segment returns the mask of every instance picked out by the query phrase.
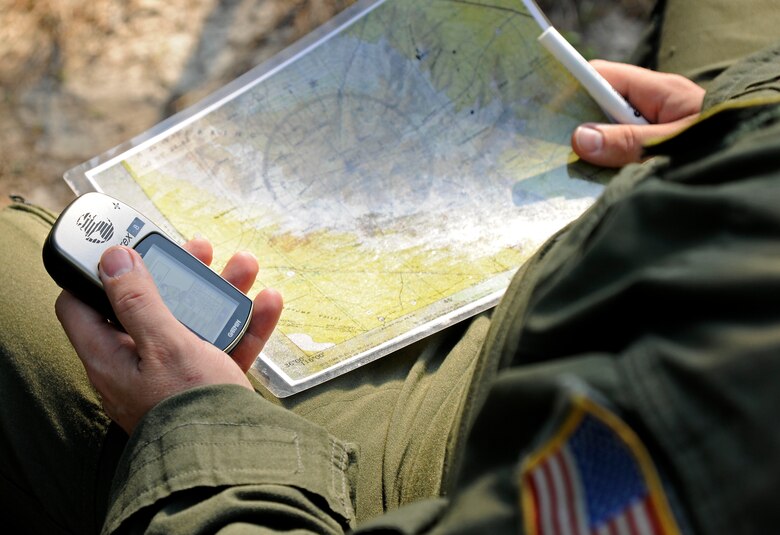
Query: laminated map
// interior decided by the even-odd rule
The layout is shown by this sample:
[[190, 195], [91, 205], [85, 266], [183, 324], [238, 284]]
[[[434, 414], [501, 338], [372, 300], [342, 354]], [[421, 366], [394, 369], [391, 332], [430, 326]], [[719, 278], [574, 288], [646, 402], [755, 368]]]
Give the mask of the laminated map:
[[277, 329], [250, 372], [277, 397], [289, 396], [359, 367], [497, 304], [517, 269], [550, 237], [592, 205], [608, 176], [575, 160], [569, 142], [572, 130], [581, 123], [605, 118], [576, 82], [536, 41], [540, 29], [518, 0], [378, 0], [358, 2], [289, 49], [140, 136], [66, 173], [65, 178], [76, 193], [101, 190], [139, 209], [178, 241], [199, 234], [214, 244], [216, 270], [237, 250], [250, 250], [260, 261], [260, 274], [254, 291], [271, 286], [282, 293], [286, 304]]

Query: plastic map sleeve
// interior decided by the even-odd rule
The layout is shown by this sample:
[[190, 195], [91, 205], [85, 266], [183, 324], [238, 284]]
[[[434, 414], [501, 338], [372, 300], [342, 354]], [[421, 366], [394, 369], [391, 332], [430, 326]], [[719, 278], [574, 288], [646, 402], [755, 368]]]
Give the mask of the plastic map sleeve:
[[214, 244], [217, 269], [237, 250], [251, 250], [262, 264], [256, 288], [274, 287], [284, 295], [285, 307], [279, 326], [250, 371], [277, 397], [288, 396], [363, 365], [495, 305], [518, 268], [549, 237], [581, 214], [602, 190], [605, 176], [573, 159], [569, 143], [570, 133], [580, 122], [605, 119], [576, 82], [536, 41], [540, 28], [517, 0], [382, 0], [358, 2], [296, 45], [226, 86], [197, 105], [166, 120], [148, 132], [66, 173], [66, 179], [75, 192], [104, 191], [141, 210], [177, 239], [200, 233]]

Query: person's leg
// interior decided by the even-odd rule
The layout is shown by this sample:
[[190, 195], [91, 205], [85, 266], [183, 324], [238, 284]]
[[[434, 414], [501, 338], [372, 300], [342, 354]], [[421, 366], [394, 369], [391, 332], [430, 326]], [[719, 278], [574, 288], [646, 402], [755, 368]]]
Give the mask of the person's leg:
[[41, 247], [53, 221], [52, 215], [28, 205], [15, 205], [0, 211], [0, 314], [0, 469], [0, 498], [6, 519], [21, 523], [26, 531], [32, 533], [97, 533], [101, 525], [113, 468], [125, 441], [124, 434], [115, 427], [107, 434], [109, 423], [79, 361], [55, 317], [54, 302], [59, 290], [44, 270], [41, 259]]
[[475, 392], [495, 370], [496, 363], [480, 352], [490, 322], [485, 315], [462, 323], [317, 387], [280, 401], [286, 407], [325, 428], [340, 439], [356, 444], [359, 450], [355, 508], [359, 522], [410, 502], [446, 493], [457, 466], [456, 455], [474, 408], [480, 404], [480, 392]]
[[775, 0], [665, 0], [663, 10], [657, 50], [657, 60], [655, 68], [662, 71], [682, 74], [699, 83], [705, 84], [739, 59], [780, 40], [780, 7]]
[[[6, 260], [0, 264], [0, 275], [5, 284], [0, 292], [0, 432], [0, 497], [20, 518], [30, 522], [32, 532], [88, 533], [99, 530], [110, 482], [126, 437], [107, 419], [79, 361], [54, 315], [54, 302], [59, 291], [42, 266], [41, 247], [53, 221], [52, 216], [30, 206], [18, 205], [0, 211], [0, 252]], [[456, 461], [453, 457], [479, 395], [472, 395], [483, 374], [491, 374], [495, 364], [479, 355], [489, 322], [485, 316], [465, 322], [311, 390], [283, 400], [274, 400], [324, 427], [340, 439], [356, 443], [360, 450], [356, 503], [358, 518], [364, 519], [407, 502], [445, 492]]]

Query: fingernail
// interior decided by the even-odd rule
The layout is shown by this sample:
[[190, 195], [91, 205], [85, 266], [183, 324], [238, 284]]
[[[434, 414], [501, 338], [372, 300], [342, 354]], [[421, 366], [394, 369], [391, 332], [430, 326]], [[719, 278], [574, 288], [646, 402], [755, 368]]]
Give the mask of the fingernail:
[[604, 137], [601, 131], [591, 126], [579, 126], [575, 133], [575, 137], [578, 147], [583, 151], [590, 154], [595, 154], [601, 151], [604, 145]]
[[115, 247], [108, 250], [101, 258], [100, 269], [107, 277], [117, 278], [131, 271], [134, 266], [133, 260], [128, 250], [121, 247]]

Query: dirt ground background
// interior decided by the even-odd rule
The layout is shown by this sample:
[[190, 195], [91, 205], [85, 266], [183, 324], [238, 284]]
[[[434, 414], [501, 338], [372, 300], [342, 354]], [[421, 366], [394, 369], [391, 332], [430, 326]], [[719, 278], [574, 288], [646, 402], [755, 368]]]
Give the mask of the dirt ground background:
[[[0, 0], [0, 207], [14, 194], [56, 211], [74, 197], [61, 177], [65, 171], [140, 133], [265, 60], [344, 9], [353, 0]], [[548, 0], [539, 2], [551, 19], [586, 56], [619, 60], [627, 58], [638, 39], [654, 0]]]

